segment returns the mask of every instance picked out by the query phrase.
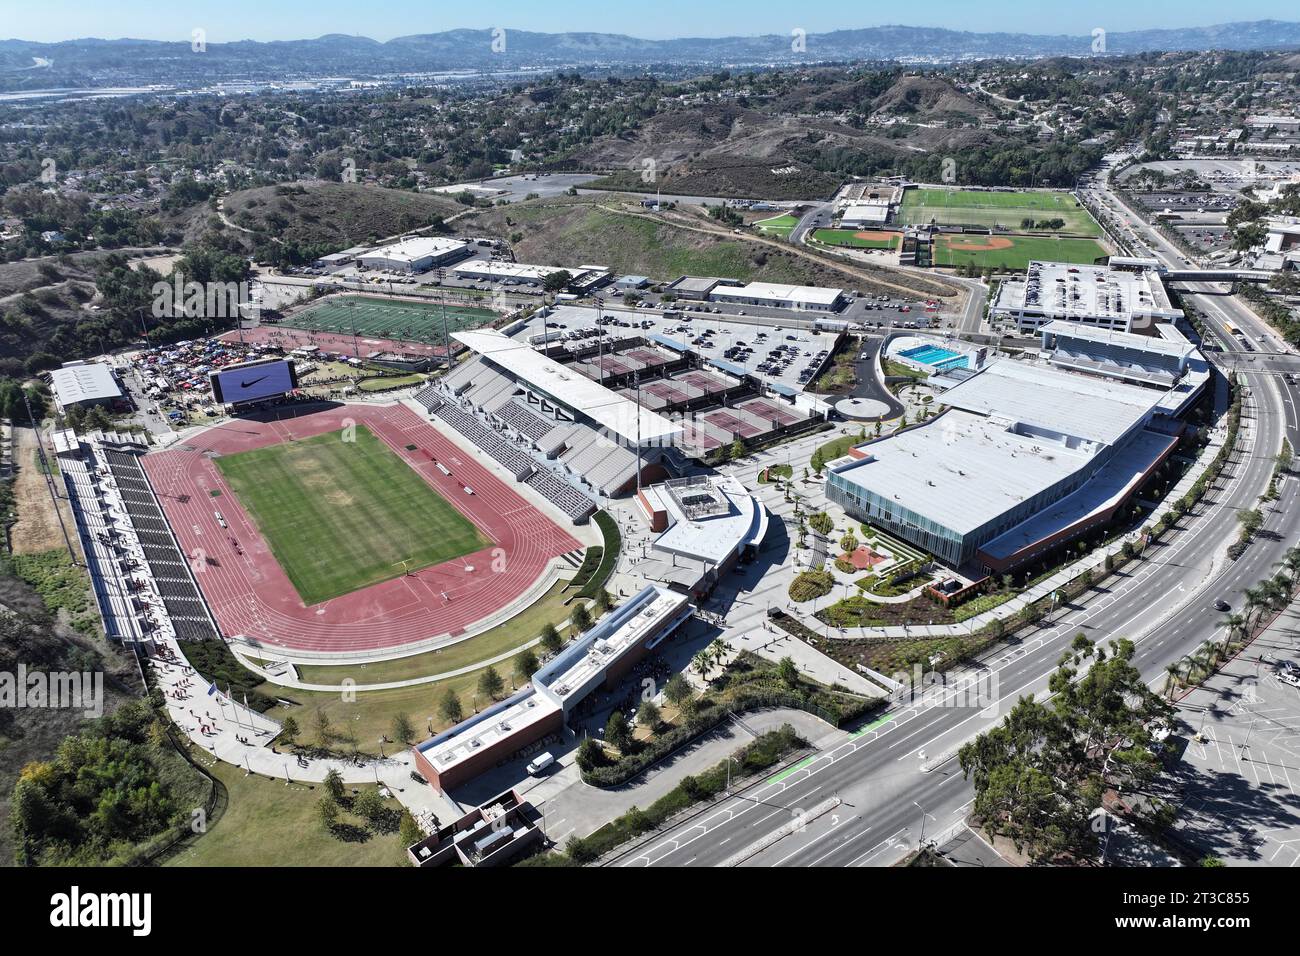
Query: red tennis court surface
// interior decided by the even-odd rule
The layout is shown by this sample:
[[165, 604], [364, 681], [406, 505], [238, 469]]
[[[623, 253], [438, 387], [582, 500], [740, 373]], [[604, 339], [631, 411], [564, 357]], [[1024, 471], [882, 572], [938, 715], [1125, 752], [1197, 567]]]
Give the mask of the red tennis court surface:
[[764, 429], [722, 410], [717, 410], [700, 415], [703, 419], [725, 430], [729, 433], [737, 433], [743, 438], [749, 438], [763, 433]]
[[628, 357], [636, 360], [642, 363], [647, 367], [652, 367], [667, 363], [669, 358], [648, 348], [633, 348], [624, 353]]
[[[282, 420], [237, 420], [203, 432], [181, 447], [143, 457], [143, 464], [183, 550], [198, 564], [197, 581], [226, 637], [243, 636], [272, 648], [341, 652], [388, 648], [447, 634], [454, 635], [508, 605], [535, 582], [553, 558], [581, 547], [580, 543], [406, 406], [343, 405]], [[305, 606], [263, 539], [209, 455], [235, 453], [339, 430], [348, 422], [363, 423], [493, 542], [482, 550], [309, 607]], [[219, 509], [229, 528], [221, 528], [213, 512]], [[452, 474], [444, 475], [435, 464], [440, 461]]]
[[[379, 351], [438, 357], [445, 355], [444, 347], [413, 341], [376, 338], [359, 335], [355, 339], [349, 335], [296, 329], [271, 325], [262, 325], [255, 328], [242, 330], [242, 341], [248, 344], [277, 346], [285, 350], [315, 345], [324, 351], [352, 357], [363, 358], [372, 352]], [[239, 341], [241, 333], [233, 330], [219, 337], [225, 341]]]
[[783, 427], [802, 421], [802, 417], [762, 398], [758, 398], [740, 404], [738, 407], [766, 421], [777, 420]]

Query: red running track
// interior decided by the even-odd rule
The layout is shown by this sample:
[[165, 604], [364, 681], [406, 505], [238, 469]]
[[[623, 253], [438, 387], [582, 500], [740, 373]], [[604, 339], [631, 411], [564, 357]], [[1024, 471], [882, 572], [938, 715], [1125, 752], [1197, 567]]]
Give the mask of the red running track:
[[[181, 547], [200, 568], [195, 576], [225, 636], [243, 636], [272, 648], [341, 652], [390, 648], [446, 634], [454, 635], [508, 605], [532, 585], [553, 558], [582, 547], [579, 542], [407, 406], [344, 405], [281, 420], [240, 419], [203, 432], [184, 445], [144, 457], [143, 464]], [[365, 425], [493, 542], [485, 549], [309, 607], [304, 604], [257, 529], [224, 480], [209, 453], [230, 454], [342, 429], [347, 419]], [[220, 510], [229, 529], [220, 528], [213, 511]], [[451, 478], [438, 470], [431, 456], [451, 470]]]
[[[243, 330], [242, 341], [247, 344], [275, 346], [287, 351], [297, 348], [316, 345], [326, 352], [362, 358], [374, 351], [392, 352], [437, 357], [445, 356], [445, 347], [414, 341], [358, 336], [355, 342], [351, 335], [319, 331], [301, 330], [275, 324], [269, 324]], [[227, 342], [241, 342], [241, 332], [231, 331], [218, 337]]]

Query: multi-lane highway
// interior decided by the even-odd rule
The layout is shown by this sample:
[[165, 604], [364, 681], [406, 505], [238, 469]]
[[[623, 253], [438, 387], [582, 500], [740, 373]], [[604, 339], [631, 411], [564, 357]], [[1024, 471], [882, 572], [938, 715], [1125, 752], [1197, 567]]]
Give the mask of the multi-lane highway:
[[[1241, 348], [1224, 327], [1230, 321], [1254, 347], [1280, 351], [1263, 365], [1229, 353], [1224, 364], [1240, 370], [1246, 379], [1246, 394], [1239, 450], [1215, 489], [1142, 561], [1059, 613], [1049, 625], [1025, 632], [958, 676], [956, 682], [981, 680], [982, 695], [963, 694], [957, 687], [935, 699], [898, 706], [850, 739], [787, 772], [753, 786], [638, 844], [613, 862], [618, 865], [885, 865], [961, 823], [974, 794], [951, 755], [965, 741], [997, 722], [1020, 696], [1046, 693], [1048, 678], [1074, 634], [1082, 632], [1097, 642], [1125, 636], [1136, 642], [1136, 663], [1153, 684], [1161, 685], [1166, 667], [1223, 633], [1213, 603], [1220, 598], [1240, 609], [1242, 591], [1267, 576], [1300, 530], [1296, 480], [1284, 479], [1279, 500], [1266, 507], [1264, 531], [1236, 563], [1226, 559], [1225, 545], [1236, 536], [1238, 509], [1254, 507], [1268, 484], [1283, 436], [1300, 449], [1295, 389], [1281, 372], [1300, 367], [1249, 309], [1233, 298], [1190, 290], [1183, 299], [1203, 312], [1233, 354]], [[1154, 252], [1173, 266], [1177, 261], [1154, 240]]]

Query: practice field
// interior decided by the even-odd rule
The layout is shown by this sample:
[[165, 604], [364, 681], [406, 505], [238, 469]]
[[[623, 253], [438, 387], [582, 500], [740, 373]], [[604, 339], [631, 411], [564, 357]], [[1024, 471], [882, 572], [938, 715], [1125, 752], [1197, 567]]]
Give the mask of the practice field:
[[934, 266], [960, 267], [971, 261], [980, 268], [991, 267], [1018, 270], [1024, 270], [1032, 259], [1083, 264], [1092, 264], [1107, 254], [1100, 244], [1091, 239], [1041, 237], [940, 234], [934, 238]]
[[799, 221], [798, 217], [788, 214], [783, 214], [777, 216], [757, 221], [753, 224], [755, 228], [763, 232], [780, 236], [784, 238], [788, 238]]
[[322, 300], [282, 319], [278, 326], [318, 332], [337, 333], [440, 345], [444, 343], [443, 316], [445, 312], [448, 333], [480, 327], [498, 318], [498, 313], [485, 308], [350, 295], [343, 295]]
[[900, 234], [881, 231], [867, 231], [848, 229], [819, 229], [814, 231], [813, 238], [820, 242], [830, 245], [872, 249], [897, 249], [901, 238]]
[[[928, 224], [932, 220], [941, 225], [964, 225], [993, 228], [998, 227], [1017, 232], [1050, 231], [1069, 235], [1094, 236], [1101, 234], [1099, 228], [1088, 212], [1066, 191], [988, 191], [930, 188], [907, 189], [899, 213], [901, 221], [910, 225]], [[1061, 219], [1065, 224], [1058, 230], [1027, 229], [1022, 222], [1032, 218], [1036, 223], [1044, 220]]]
[[344, 440], [348, 429], [217, 458], [217, 466], [267, 542], [273, 554], [306, 605], [313, 605], [483, 548], [488, 543], [478, 530], [364, 425], [356, 425], [355, 440]]

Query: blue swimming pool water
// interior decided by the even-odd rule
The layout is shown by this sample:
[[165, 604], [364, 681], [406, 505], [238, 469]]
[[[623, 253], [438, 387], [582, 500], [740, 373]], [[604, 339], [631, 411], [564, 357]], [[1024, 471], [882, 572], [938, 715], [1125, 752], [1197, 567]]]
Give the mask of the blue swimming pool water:
[[933, 367], [940, 370], [944, 370], [955, 367], [968, 367], [968, 357], [941, 347], [931, 345], [915, 346], [898, 354]]

